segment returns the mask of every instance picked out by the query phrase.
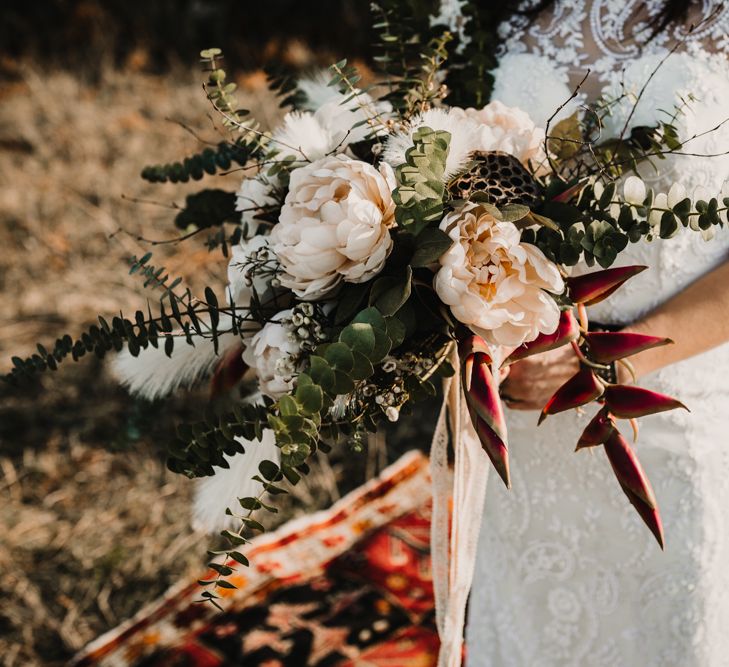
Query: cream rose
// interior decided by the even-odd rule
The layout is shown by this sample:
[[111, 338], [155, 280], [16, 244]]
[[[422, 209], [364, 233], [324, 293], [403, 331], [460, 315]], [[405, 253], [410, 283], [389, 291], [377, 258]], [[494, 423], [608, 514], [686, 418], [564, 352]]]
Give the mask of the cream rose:
[[256, 372], [261, 392], [271, 398], [276, 399], [292, 390], [294, 385], [294, 377], [296, 372], [295, 359], [301, 350], [300, 346], [292, 332], [289, 320], [292, 310], [281, 311], [272, 321], [267, 323], [249, 339], [242, 356], [245, 363]]
[[560, 312], [556, 302], [544, 290], [559, 293], [564, 289], [563, 281], [556, 266], [535, 246], [521, 242], [519, 231], [513, 223], [498, 220], [479, 204], [469, 202], [446, 216], [439, 227], [452, 238], [453, 244], [440, 258], [440, 267], [435, 279], [435, 288], [442, 301], [448, 305], [456, 318], [493, 345], [515, 346], [533, 340], [541, 333], [553, 333], [558, 325]]
[[254, 291], [260, 296], [264, 295], [270, 287], [271, 278], [276, 267], [275, 258], [270, 250], [268, 237], [261, 235], [256, 235], [248, 239], [242, 239], [239, 243], [232, 247], [231, 257], [228, 267], [228, 293], [229, 301], [242, 308], [249, 308]]
[[447, 109], [432, 109], [411, 119], [407, 127], [391, 135], [385, 146], [382, 158], [395, 168], [404, 163], [407, 150], [413, 146], [413, 134], [419, 128], [424, 126], [434, 130], [449, 132], [450, 140], [444, 176], [446, 182], [467, 168], [474, 153], [498, 151], [513, 155], [526, 167], [534, 169], [538, 174], [549, 172], [549, 166], [544, 148], [545, 130], [536, 126], [526, 112], [516, 107], [509, 107], [495, 100], [481, 109], [453, 107]]
[[498, 101], [493, 101], [481, 109], [469, 108], [462, 110], [463, 115], [468, 119], [478, 124], [478, 137], [476, 150], [484, 152], [499, 151], [512, 155], [525, 165], [536, 169], [538, 174], [549, 169], [547, 158], [544, 148], [545, 133], [544, 129], [537, 127], [528, 114], [520, 108], [507, 106]]
[[287, 196], [279, 218], [270, 235], [271, 246], [279, 261], [283, 272], [280, 277], [281, 283], [305, 300], [317, 300], [333, 290], [343, 281], [356, 283], [365, 282], [381, 271], [392, 247], [389, 228], [393, 226], [395, 206], [390, 194], [397, 184], [391, 166], [383, 163], [378, 169], [367, 163], [339, 155], [324, 158], [293, 171]]
[[276, 199], [273, 193], [278, 184], [261, 173], [253, 177], [245, 178], [242, 182], [236, 194], [236, 202], [235, 207], [237, 211], [241, 212], [241, 223], [248, 226], [248, 233], [256, 233], [260, 223], [259, 216], [266, 212], [266, 209], [276, 205]]

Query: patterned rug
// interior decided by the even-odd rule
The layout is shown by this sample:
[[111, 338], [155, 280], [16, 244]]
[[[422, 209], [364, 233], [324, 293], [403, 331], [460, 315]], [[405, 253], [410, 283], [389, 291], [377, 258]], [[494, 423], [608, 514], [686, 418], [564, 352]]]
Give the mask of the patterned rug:
[[243, 666], [279, 667], [300, 666], [335, 667], [434, 666], [438, 643], [435, 626], [429, 554], [430, 492], [427, 458], [413, 451], [385, 470], [381, 476], [337, 502], [331, 509], [289, 522], [273, 533], [256, 538], [244, 551], [251, 561], [251, 568], [240, 568], [231, 580], [239, 589], [228, 591], [221, 603], [223, 614], [209, 605], [195, 603], [202, 589], [194, 582], [181, 583], [129, 621], [96, 640], [71, 662], [78, 666], [126, 667], [131, 665], [149, 667], [175, 666], [196, 667]]

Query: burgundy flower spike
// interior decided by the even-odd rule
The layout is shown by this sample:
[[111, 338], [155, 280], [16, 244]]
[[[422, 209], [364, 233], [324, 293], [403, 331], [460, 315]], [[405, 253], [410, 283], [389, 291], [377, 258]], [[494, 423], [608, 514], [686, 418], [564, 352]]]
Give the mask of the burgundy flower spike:
[[[654, 493], [649, 481], [630, 445], [617, 428], [616, 419], [629, 419], [637, 434], [636, 418], [686, 406], [676, 399], [632, 385], [613, 384], [601, 378], [601, 367], [653, 348], [671, 343], [671, 339], [628, 332], [589, 332], [586, 306], [591, 306], [610, 296], [629, 279], [646, 269], [641, 266], [628, 266], [599, 271], [567, 279], [567, 294], [580, 313], [579, 335], [567, 338], [580, 358], [581, 369], [558, 390], [545, 406], [539, 418], [540, 423], [549, 415], [597, 401], [603, 406], [586, 427], [577, 443], [577, 450], [599, 446], [603, 446], [622, 489], [662, 548], [664, 543], [663, 529]], [[569, 319], [565, 315], [559, 329], [566, 328]]]
[[472, 423], [484, 449], [508, 489], [510, 482], [506, 427], [502, 403], [498, 391], [498, 387], [491, 370], [492, 359], [486, 344], [479, 336], [470, 336], [461, 342], [460, 349], [462, 384]]
[[663, 550], [664, 547], [664, 533], [659, 511], [653, 489], [636, 456], [626, 439], [615, 429], [604, 445], [606, 453], [615, 474], [624, 492], [641, 517], [653, 534]]
[[568, 294], [573, 303], [591, 306], [605, 299], [622, 286], [627, 280], [648, 268], [644, 266], [627, 266], [603, 270], [573, 277], [567, 278]]

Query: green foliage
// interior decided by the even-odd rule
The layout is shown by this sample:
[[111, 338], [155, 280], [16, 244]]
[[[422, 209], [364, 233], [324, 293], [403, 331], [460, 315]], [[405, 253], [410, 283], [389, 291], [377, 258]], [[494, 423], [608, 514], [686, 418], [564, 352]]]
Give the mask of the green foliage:
[[[170, 282], [164, 268], [147, 265], [151, 252], [139, 259], [133, 258], [130, 273], [139, 273], [144, 277], [146, 285], [162, 288], [164, 292], [159, 301], [159, 312], [154, 316], [149, 308], [147, 313], [137, 310], [132, 320], [121, 315], [112, 318], [111, 323], [99, 315], [99, 324], [90, 327], [76, 339], [67, 334], [57, 339], [51, 351], [39, 344], [37, 353], [25, 359], [13, 357], [13, 369], [2, 379], [13, 384], [32, 380], [37, 375], [48, 370], [55, 371], [69, 356], [76, 362], [90, 352], [102, 359], [110, 350], [121, 351], [125, 344], [132, 356], [138, 356], [141, 350], [162, 345], [167, 356], [171, 356], [175, 345], [180, 341], [194, 346], [196, 336], [211, 340], [217, 352], [220, 333], [238, 333], [240, 324], [252, 316], [248, 313], [237, 311], [234, 306], [221, 307], [215, 294], [209, 287], [205, 287], [205, 300], [195, 300], [188, 290], [181, 296], [174, 292], [180, 281], [176, 279]], [[221, 314], [229, 315], [231, 324], [223, 330], [218, 327]]]
[[[465, 107], [483, 107], [490, 99], [494, 80], [491, 72], [498, 64], [497, 51], [501, 41], [498, 31], [499, 26], [518, 9], [518, 3], [508, 0], [497, 2], [480, 2], [473, 0], [464, 2], [461, 10], [464, 17], [468, 17], [464, 27], [467, 39], [462, 43], [458, 43], [452, 48], [445, 80], [449, 93], [446, 99], [448, 104]], [[434, 26], [435, 31], [441, 27]]]
[[219, 171], [229, 170], [234, 163], [243, 167], [255, 153], [257, 145], [249, 143], [220, 141], [215, 148], [208, 147], [200, 152], [173, 163], [146, 166], [141, 173], [142, 178], [152, 183], [179, 182], [187, 182], [191, 179], [200, 180], [207, 174], [212, 175]]
[[[159, 267], [149, 264], [149, 261], [152, 257], [152, 253], [148, 252], [140, 258], [133, 256], [129, 261], [130, 267], [129, 271], [130, 275], [138, 273], [145, 278], [144, 287], [150, 287], [163, 289], [168, 297], [180, 300], [181, 298], [174, 291], [182, 282], [182, 278], [178, 277], [173, 279], [166, 271], [165, 267]], [[190, 300], [190, 295], [188, 291], [184, 298]]]
[[208, 189], [186, 196], [185, 207], [175, 216], [175, 225], [181, 229], [186, 229], [191, 225], [200, 228], [219, 226], [226, 222], [238, 223], [240, 215], [235, 209], [236, 197], [234, 193], [219, 189]]
[[237, 129], [248, 133], [254, 126], [246, 123], [246, 119], [249, 115], [249, 111], [238, 107], [235, 92], [238, 86], [233, 82], [228, 82], [226, 72], [221, 66], [223, 59], [222, 51], [218, 48], [209, 48], [200, 52], [201, 63], [203, 70], [208, 73], [208, 80], [204, 87], [208, 97], [215, 108], [223, 117], [223, 124], [230, 129]]
[[408, 91], [403, 98], [404, 106], [401, 110], [402, 115], [407, 118], [430, 109], [433, 103], [444, 98], [448, 89], [438, 81], [438, 77], [448, 56], [447, 45], [452, 39], [452, 34], [446, 31], [439, 35], [432, 38], [420, 52], [420, 62], [418, 68], [406, 79], [410, 86]]
[[329, 67], [332, 76], [327, 85], [338, 88], [341, 93], [346, 96], [340, 104], [348, 104], [354, 101], [364, 113], [365, 119], [352, 124], [352, 130], [366, 124], [370, 127], [369, 139], [373, 137], [374, 129], [387, 130], [389, 127], [386, 119], [382, 117], [376, 105], [372, 103], [372, 99], [368, 94], [375, 86], [360, 88], [358, 84], [362, 78], [355, 66], [347, 65], [347, 60], [343, 59]]
[[187, 182], [191, 180], [201, 180], [206, 174], [210, 175], [230, 169], [235, 164], [243, 167], [252, 159], [260, 155], [263, 148], [263, 134], [258, 131], [256, 123], [248, 118], [249, 114], [247, 110], [238, 108], [235, 96], [236, 83], [226, 81], [226, 72], [221, 68], [222, 52], [214, 48], [201, 51], [201, 59], [204, 71], [208, 72], [208, 80], [205, 87], [208, 98], [223, 118], [223, 125], [231, 130], [238, 130], [241, 134], [232, 142], [220, 141], [215, 148], [209, 147], [180, 161], [164, 164], [146, 166], [140, 175], [146, 180], [157, 183], [174, 182]]
[[450, 236], [438, 228], [432, 227], [428, 227], [419, 234], [416, 240], [416, 246], [410, 264], [414, 268], [425, 267], [437, 261], [450, 247], [452, 243]]
[[596, 197], [594, 186], [588, 185], [569, 202], [558, 202], [551, 200], [552, 192], [547, 192], [547, 202], [537, 210], [555, 224], [557, 228], [543, 227], [537, 230], [527, 229], [522, 234], [522, 240], [535, 244], [553, 261], [569, 266], [575, 265], [582, 257], [590, 267], [596, 263], [605, 268], [610, 267], [628, 244], [658, 237], [666, 239], [676, 235], [682, 225], [696, 231], [705, 231], [714, 226], [722, 226], [729, 222], [729, 197], [721, 202], [718, 198], [693, 202], [688, 198], [679, 201], [670, 209], [655, 208], [654, 193], [648, 188], [645, 200], [639, 204], [632, 204], [622, 199], [617, 192], [617, 183], [613, 181], [605, 185]]
[[242, 404], [235, 406], [233, 412], [222, 416], [208, 415], [201, 421], [181, 424], [178, 428], [176, 439], [168, 445], [169, 452], [168, 467], [173, 472], [185, 475], [190, 478], [216, 474], [213, 467], [230, 468], [224, 457], [245, 453], [245, 449], [237, 438], [242, 438], [249, 441], [260, 440], [262, 436], [262, 430], [266, 423], [268, 408], [263, 405]]
[[437, 9], [437, 3], [433, 0], [378, 0], [371, 4], [374, 19], [373, 30], [375, 34], [373, 47], [374, 53], [373, 59], [385, 76], [389, 92], [386, 96], [397, 112], [406, 113], [410, 110], [409, 98], [412, 80], [420, 80], [423, 50], [434, 34], [430, 27], [428, 17]]
[[298, 81], [301, 74], [290, 67], [280, 63], [269, 63], [264, 68], [264, 72], [266, 73], [269, 90], [281, 98], [279, 105], [281, 108], [286, 107], [292, 107], [296, 110], [304, 107], [307, 101], [306, 96], [298, 87]]
[[444, 176], [450, 141], [450, 134], [445, 131], [435, 131], [423, 125], [413, 135], [413, 146], [406, 151], [406, 162], [395, 170], [399, 186], [393, 191], [393, 199], [396, 205], [396, 220], [399, 225], [416, 236], [432, 223], [440, 221], [444, 212], [443, 204], [446, 190], [444, 182]]
[[370, 304], [376, 306], [379, 311], [386, 316], [393, 316], [404, 305], [410, 296], [411, 292], [412, 270], [410, 266], [406, 266], [403, 271], [399, 271], [397, 275], [381, 277], [374, 281], [369, 298]]

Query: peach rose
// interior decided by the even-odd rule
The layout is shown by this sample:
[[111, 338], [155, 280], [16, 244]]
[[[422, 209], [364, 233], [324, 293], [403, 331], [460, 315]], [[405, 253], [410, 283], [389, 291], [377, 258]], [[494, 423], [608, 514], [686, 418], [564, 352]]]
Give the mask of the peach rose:
[[436, 274], [435, 288], [442, 301], [450, 306], [453, 316], [491, 344], [514, 347], [535, 339], [541, 333], [553, 333], [558, 325], [560, 311], [555, 300], [543, 290], [561, 294], [565, 286], [557, 268], [536, 246], [521, 242], [519, 229], [512, 223], [498, 220], [484, 206], [471, 202], [445, 216], [439, 227], [452, 238], [453, 244], [439, 259], [441, 267]]
[[462, 111], [465, 117], [479, 125], [478, 146], [474, 149], [482, 152], [499, 151], [511, 154], [527, 167], [531, 164], [538, 174], [550, 169], [544, 149], [545, 132], [543, 128], [537, 127], [528, 114], [520, 108], [507, 106], [498, 101], [493, 101], [481, 109], [469, 108]]

